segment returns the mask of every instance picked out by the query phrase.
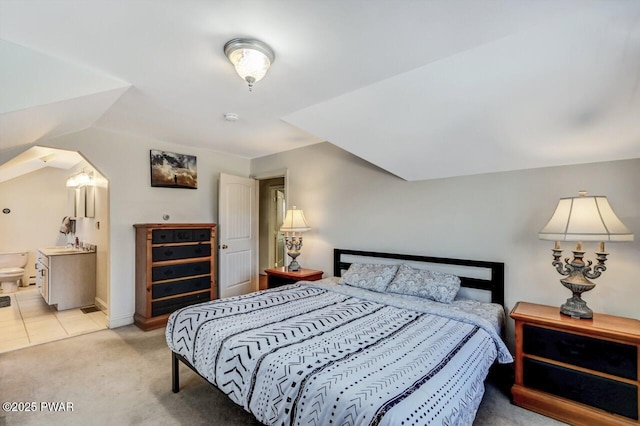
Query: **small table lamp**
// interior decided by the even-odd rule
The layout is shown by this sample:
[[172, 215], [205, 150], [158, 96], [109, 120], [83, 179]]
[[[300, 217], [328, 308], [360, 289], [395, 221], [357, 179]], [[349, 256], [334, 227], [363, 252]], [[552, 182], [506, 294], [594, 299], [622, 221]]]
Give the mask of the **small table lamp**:
[[302, 211], [293, 206], [293, 209], [287, 211], [283, 224], [280, 229], [280, 231], [285, 233], [285, 243], [288, 250], [287, 254], [292, 260], [288, 267], [288, 271], [297, 271], [301, 268], [296, 259], [299, 256], [303, 241], [301, 233], [311, 229], [306, 220]]
[[[606, 269], [605, 264], [606, 258], [609, 253], [605, 252], [604, 241], [633, 241], [634, 236], [615, 214], [605, 196], [586, 196], [586, 191], [580, 191], [578, 197], [561, 198], [552, 217], [539, 234], [539, 239], [555, 241], [552, 264], [560, 274], [568, 277], [559, 280], [565, 287], [572, 291], [573, 295], [561, 307], [560, 312], [571, 317], [582, 318], [593, 318], [593, 312], [580, 297], [582, 293], [592, 289], [596, 285], [588, 279], [597, 279]], [[585, 263], [583, 259], [585, 252], [582, 248], [583, 241], [591, 242], [595, 241], [600, 242], [599, 250], [595, 252], [598, 263], [591, 269], [592, 261]], [[567, 257], [564, 264], [560, 260], [561, 254], [560, 241], [576, 241], [577, 245], [573, 252], [574, 258], [570, 263]]]

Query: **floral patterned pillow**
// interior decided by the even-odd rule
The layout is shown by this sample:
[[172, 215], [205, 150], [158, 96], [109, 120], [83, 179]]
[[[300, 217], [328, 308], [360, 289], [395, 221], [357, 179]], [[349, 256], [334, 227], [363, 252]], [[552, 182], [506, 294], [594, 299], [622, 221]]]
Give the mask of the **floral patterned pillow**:
[[384, 292], [391, 281], [394, 277], [398, 269], [398, 265], [368, 264], [363, 264], [353, 263], [340, 279], [338, 283], [380, 292]]
[[387, 292], [423, 297], [432, 300], [443, 303], [451, 303], [454, 299], [460, 288], [460, 278], [454, 275], [435, 271], [423, 270], [417, 269], [405, 264], [401, 264], [395, 277], [387, 288]]

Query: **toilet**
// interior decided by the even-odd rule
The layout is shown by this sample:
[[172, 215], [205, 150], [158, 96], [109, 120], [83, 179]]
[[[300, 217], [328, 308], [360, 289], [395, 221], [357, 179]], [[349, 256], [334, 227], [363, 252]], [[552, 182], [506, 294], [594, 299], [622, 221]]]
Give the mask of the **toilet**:
[[26, 266], [28, 259], [28, 252], [16, 252], [14, 253], [0, 253], [0, 286], [3, 294], [11, 293], [17, 291], [18, 287], [25, 273], [24, 267]]

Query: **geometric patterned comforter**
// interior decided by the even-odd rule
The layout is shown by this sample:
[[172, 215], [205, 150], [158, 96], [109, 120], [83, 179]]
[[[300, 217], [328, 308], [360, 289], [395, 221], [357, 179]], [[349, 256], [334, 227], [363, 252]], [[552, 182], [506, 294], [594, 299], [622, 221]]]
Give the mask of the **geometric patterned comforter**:
[[429, 307], [414, 306], [407, 308], [404, 302], [394, 306], [385, 299], [384, 303], [364, 290], [332, 285], [300, 283], [271, 290], [218, 300], [181, 309], [170, 316], [166, 329], [167, 343], [170, 349], [186, 358], [199, 373], [263, 423], [271, 425], [443, 425], [472, 424], [484, 391], [483, 383], [489, 368], [497, 357], [501, 362], [511, 362], [511, 356], [491, 325], [479, 317], [475, 324], [471, 314], [456, 313], [446, 316], [429, 312]]

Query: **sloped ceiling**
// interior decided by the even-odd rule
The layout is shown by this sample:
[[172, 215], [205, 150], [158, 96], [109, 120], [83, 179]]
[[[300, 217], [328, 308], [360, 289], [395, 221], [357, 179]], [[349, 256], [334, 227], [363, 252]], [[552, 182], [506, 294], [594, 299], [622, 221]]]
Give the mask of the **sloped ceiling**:
[[0, 94], [0, 149], [26, 144], [39, 140], [81, 130], [93, 125], [130, 85], [85, 68], [0, 39]]
[[[504, 0], [468, 1], [427, 0], [262, 1], [237, 0], [162, 2], [143, 0], [132, 2], [62, 0], [57, 2], [0, 0], [0, 39], [103, 77], [86, 85], [83, 77], [69, 75], [70, 87], [62, 85], [51, 91], [48, 84], [35, 85], [21, 98], [22, 89], [16, 90], [10, 102], [22, 101], [31, 105], [0, 115], [0, 149], [90, 125], [153, 137], [189, 146], [199, 146], [253, 158], [327, 140], [406, 180], [415, 180], [556, 165], [640, 157], [640, 145], [640, 2], [633, 0]], [[250, 93], [222, 52], [225, 42], [234, 37], [256, 37], [272, 46], [277, 57], [266, 78]], [[20, 74], [20, 88], [43, 77], [30, 70]], [[229, 111], [241, 116], [237, 123], [226, 122], [222, 116]], [[53, 108], [52, 120], [41, 119], [42, 109]], [[38, 131], [25, 131], [27, 122], [37, 123]]]

